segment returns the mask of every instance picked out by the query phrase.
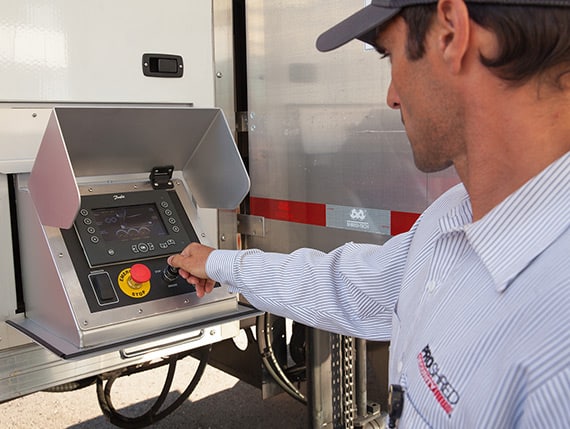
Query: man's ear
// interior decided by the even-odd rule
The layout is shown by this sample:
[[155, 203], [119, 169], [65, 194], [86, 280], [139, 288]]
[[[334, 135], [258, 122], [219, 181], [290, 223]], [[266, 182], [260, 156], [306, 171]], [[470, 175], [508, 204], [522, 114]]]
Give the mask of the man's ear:
[[461, 69], [463, 60], [468, 51], [470, 32], [470, 23], [468, 10], [464, 0], [439, 0], [437, 8], [437, 23], [436, 28], [438, 32], [438, 47], [442, 55], [443, 60], [450, 68], [451, 72], [457, 74]]

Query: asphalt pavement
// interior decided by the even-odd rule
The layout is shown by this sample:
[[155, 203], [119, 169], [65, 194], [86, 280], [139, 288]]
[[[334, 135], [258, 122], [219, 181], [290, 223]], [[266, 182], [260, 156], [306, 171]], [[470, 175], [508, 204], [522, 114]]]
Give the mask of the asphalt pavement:
[[[170, 415], [148, 427], [156, 429], [175, 429], [179, 428], [200, 429], [253, 429], [258, 428], [287, 429], [308, 428], [307, 410], [305, 406], [285, 393], [263, 400], [260, 389], [245, 383], [234, 377], [212, 367], [208, 366], [199, 384], [187, 400]], [[92, 385], [82, 389], [65, 393], [38, 392], [0, 405], [0, 429], [28, 429], [32, 428], [45, 429], [112, 429], [117, 427], [108, 422], [98, 404], [95, 385]], [[129, 416], [139, 415], [145, 412], [159, 394], [166, 378], [166, 366], [152, 370], [121, 378], [113, 385], [112, 398], [114, 407]], [[166, 404], [174, 400], [176, 396], [185, 389], [193, 375], [198, 364], [194, 358], [186, 358], [178, 363], [175, 379]]]

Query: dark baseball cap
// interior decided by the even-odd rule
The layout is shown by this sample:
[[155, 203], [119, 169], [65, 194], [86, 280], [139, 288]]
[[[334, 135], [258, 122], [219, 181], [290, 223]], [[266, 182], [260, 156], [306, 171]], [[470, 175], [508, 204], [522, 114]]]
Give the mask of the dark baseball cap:
[[[371, 0], [371, 3], [331, 28], [318, 37], [316, 44], [318, 50], [324, 52], [333, 50], [345, 44], [353, 39], [358, 39], [367, 43], [374, 45], [376, 38], [376, 29], [381, 25], [387, 22], [401, 11], [404, 7], [424, 4], [437, 3], [437, 0]], [[547, 6], [570, 7], [570, 0], [466, 0], [466, 2], [508, 5]]]

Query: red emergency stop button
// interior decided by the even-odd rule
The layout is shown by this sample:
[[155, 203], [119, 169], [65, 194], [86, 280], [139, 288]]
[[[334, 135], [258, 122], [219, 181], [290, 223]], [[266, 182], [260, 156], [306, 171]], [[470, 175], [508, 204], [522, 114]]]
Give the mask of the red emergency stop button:
[[132, 266], [130, 271], [130, 275], [133, 283], [140, 284], [150, 281], [151, 277], [151, 271], [147, 266], [143, 264], [137, 263]]
[[151, 287], [150, 281], [152, 274], [150, 269], [146, 265], [137, 263], [128, 268], [123, 269], [119, 274], [117, 278], [118, 285], [123, 293], [129, 297], [138, 299], [143, 298], [149, 294]]

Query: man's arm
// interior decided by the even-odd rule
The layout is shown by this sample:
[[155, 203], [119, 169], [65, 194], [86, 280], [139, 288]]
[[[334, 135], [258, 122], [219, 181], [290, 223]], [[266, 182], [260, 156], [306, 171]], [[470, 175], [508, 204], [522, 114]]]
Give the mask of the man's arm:
[[215, 281], [228, 285], [231, 291], [242, 293], [255, 308], [289, 318], [314, 327], [343, 334], [378, 340], [387, 340], [390, 336], [392, 311], [398, 296], [412, 234], [408, 233], [393, 238], [383, 245], [348, 243], [328, 253], [312, 249], [300, 249], [290, 254], [270, 253], [254, 249], [239, 251], [217, 250], [195, 243], [187, 247], [181, 254], [169, 257], [169, 263], [180, 268], [181, 276], [196, 285], [198, 297], [211, 291]]

